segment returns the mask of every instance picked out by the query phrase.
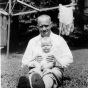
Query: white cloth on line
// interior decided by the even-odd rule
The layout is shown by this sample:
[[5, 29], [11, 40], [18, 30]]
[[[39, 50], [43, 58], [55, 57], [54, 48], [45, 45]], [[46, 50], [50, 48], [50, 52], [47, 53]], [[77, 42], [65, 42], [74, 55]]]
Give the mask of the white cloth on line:
[[60, 22], [65, 24], [66, 25], [67, 25], [73, 22], [74, 17], [73, 16], [73, 7], [67, 7], [60, 4], [59, 7], [59, 13], [58, 17]]

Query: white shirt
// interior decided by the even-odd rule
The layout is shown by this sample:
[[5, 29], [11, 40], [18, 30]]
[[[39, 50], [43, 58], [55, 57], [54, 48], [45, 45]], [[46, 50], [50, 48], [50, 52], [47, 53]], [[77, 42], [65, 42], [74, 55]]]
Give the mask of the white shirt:
[[[73, 57], [71, 52], [66, 42], [62, 37], [51, 32], [50, 39], [51, 37], [53, 47], [55, 48], [55, 53], [56, 51], [55, 56], [56, 61], [60, 63], [62, 67], [66, 67], [70, 65], [70, 63], [74, 62], [73, 61]], [[29, 63], [35, 59], [34, 57], [34, 55], [35, 57], [34, 52], [38, 52], [39, 51], [38, 48], [40, 46], [41, 38], [42, 38], [41, 35], [39, 35], [30, 40], [27, 47], [22, 59], [22, 65], [28, 65], [29, 67]]]

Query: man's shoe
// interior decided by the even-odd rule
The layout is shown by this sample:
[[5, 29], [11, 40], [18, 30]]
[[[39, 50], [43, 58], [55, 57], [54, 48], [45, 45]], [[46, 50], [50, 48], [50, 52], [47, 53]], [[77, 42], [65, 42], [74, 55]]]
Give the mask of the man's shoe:
[[31, 76], [30, 83], [32, 87], [33, 88], [45, 88], [45, 85], [43, 80], [39, 73], [35, 73], [35, 71]]
[[21, 76], [18, 80], [17, 88], [31, 88], [30, 85], [29, 78], [26, 76]]

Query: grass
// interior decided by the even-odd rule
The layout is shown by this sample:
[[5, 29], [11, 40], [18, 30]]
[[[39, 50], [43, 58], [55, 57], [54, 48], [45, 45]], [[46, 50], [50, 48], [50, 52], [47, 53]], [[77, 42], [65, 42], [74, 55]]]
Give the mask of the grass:
[[[76, 50], [72, 50], [73, 55], [74, 59], [74, 62], [66, 69], [64, 69], [63, 88], [88, 88], [88, 49], [74, 49]], [[23, 54], [19, 54], [13, 53], [9, 55], [11, 56], [7, 59], [5, 54], [2, 54], [1, 61], [1, 88], [15, 88], [17, 84], [17, 81], [18, 77], [24, 74], [26, 74], [22, 71], [21, 66], [21, 59]], [[27, 70], [26, 68], [25, 73]]]

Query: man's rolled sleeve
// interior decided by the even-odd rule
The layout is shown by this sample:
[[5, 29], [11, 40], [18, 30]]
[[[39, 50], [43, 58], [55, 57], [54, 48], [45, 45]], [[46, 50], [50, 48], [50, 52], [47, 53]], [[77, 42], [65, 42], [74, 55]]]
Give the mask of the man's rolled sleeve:
[[73, 60], [73, 57], [71, 52], [65, 40], [62, 38], [61, 43], [61, 48], [62, 52], [61, 59], [62, 66], [65, 67], [69, 66], [71, 62], [72, 64]]
[[29, 65], [29, 63], [32, 59], [33, 54], [32, 56], [33, 53], [32, 48], [33, 47], [32, 42], [29, 42], [25, 52], [22, 59], [22, 65]]

